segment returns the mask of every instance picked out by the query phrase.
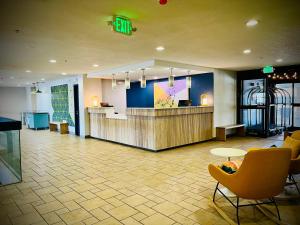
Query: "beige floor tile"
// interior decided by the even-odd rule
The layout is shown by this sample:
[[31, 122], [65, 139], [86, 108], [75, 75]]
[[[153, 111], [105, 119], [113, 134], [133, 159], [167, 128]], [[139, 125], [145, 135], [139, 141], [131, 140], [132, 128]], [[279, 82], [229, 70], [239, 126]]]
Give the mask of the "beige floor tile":
[[87, 219], [82, 222], [86, 225], [91, 225], [96, 223], [100, 221], [98, 219], [94, 217], [91, 217]]
[[139, 225], [143, 224], [139, 222], [131, 217], [128, 218], [121, 221], [124, 225]]
[[131, 217], [138, 221], [140, 221], [146, 218], [147, 217], [149, 217], [143, 213], [138, 213], [134, 215]]
[[105, 205], [108, 203], [102, 199], [98, 197], [90, 200], [88, 200], [84, 201], [79, 204], [88, 211], [92, 210]]
[[43, 217], [45, 221], [49, 224], [54, 224], [59, 222], [62, 221], [58, 215], [56, 213], [52, 212], [50, 213], [44, 214]]
[[123, 225], [122, 223], [115, 219], [111, 217], [107, 219], [106, 219], [95, 224], [96, 225]]
[[137, 213], [138, 211], [131, 207], [127, 205], [123, 205], [121, 206], [108, 211], [108, 213], [112, 215], [114, 217], [119, 220], [122, 220], [127, 218]]
[[134, 208], [136, 208], [136, 209], [148, 216], [152, 215], [156, 213], [156, 211], [155, 211], [149, 207], [145, 205], [140, 205]]
[[70, 224], [78, 223], [91, 217], [91, 214], [90, 214], [86, 211], [82, 209], [78, 209], [73, 211], [60, 215], [61, 218], [65, 223]]
[[55, 198], [61, 202], [66, 202], [68, 201], [77, 199], [82, 197], [81, 195], [74, 191], [70, 192], [63, 194], [55, 196]]
[[96, 193], [96, 195], [102, 198], [103, 199], [107, 199], [115, 196], [120, 194], [119, 192], [113, 189], [107, 189], [103, 191], [101, 191]]
[[64, 208], [63, 204], [61, 204], [61, 203], [57, 201], [52, 201], [54, 202], [51, 202], [37, 206], [35, 207], [37, 211], [41, 214], [45, 214], [51, 212], [56, 211], [60, 209]]
[[101, 221], [106, 219], [112, 216], [110, 216], [110, 215], [100, 208], [96, 208], [98, 209], [91, 210], [90, 213], [99, 220]]
[[129, 197], [122, 199], [122, 201], [131, 206], [134, 207], [138, 205], [142, 204], [148, 201], [149, 200], [141, 196], [136, 194], [137, 195], [133, 195]]
[[65, 201], [64, 206], [68, 208], [68, 210], [73, 211], [73, 210], [81, 208], [81, 206], [76, 202], [72, 200], [67, 202], [66, 203]]
[[160, 204], [159, 204], [152, 208], [155, 210], [160, 213], [165, 215], [168, 216], [177, 212], [181, 210], [183, 208], [173, 203], [169, 202], [165, 202]]
[[37, 212], [32, 212], [34, 213], [31, 213], [23, 215], [17, 217], [11, 218], [13, 224], [16, 225], [26, 225], [33, 224], [44, 220], [43, 219]]
[[175, 223], [176, 222], [167, 217], [159, 213], [157, 213], [141, 221], [142, 224], [147, 225], [153, 225], [157, 224], [162, 225], [170, 225]]

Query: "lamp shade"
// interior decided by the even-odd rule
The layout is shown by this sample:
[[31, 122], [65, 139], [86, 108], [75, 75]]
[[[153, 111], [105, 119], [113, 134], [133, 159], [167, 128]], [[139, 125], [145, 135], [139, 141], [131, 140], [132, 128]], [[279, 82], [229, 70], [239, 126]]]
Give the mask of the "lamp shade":
[[112, 82], [112, 89], [114, 89], [117, 85], [117, 81], [113, 75]]
[[125, 85], [126, 89], [130, 89], [130, 80], [128, 76], [125, 78]]
[[208, 106], [208, 94], [202, 94], [201, 97], [201, 105], [204, 106]]
[[146, 78], [144, 74], [141, 78], [140, 83], [141, 88], [146, 88]]
[[99, 97], [97, 96], [93, 96], [91, 100], [92, 100], [92, 106], [95, 107], [99, 106]]
[[172, 76], [169, 76], [168, 81], [168, 85], [169, 87], [173, 87], [174, 85], [174, 76], [170, 75]]
[[192, 77], [188, 76], [186, 78], [186, 86], [187, 88], [191, 88], [192, 82], [191, 78]]

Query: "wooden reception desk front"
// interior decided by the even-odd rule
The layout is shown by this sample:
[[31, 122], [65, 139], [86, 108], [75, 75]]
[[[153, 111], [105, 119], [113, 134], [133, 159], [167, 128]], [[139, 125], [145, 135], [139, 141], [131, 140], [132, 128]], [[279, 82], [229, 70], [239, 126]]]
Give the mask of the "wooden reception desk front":
[[147, 108], [128, 108], [125, 116], [114, 114], [114, 108], [90, 108], [88, 109], [90, 120], [90, 131], [91, 137], [115, 142], [145, 149], [156, 151], [194, 143], [212, 139], [213, 119], [213, 107], [197, 107], [186, 107], [161, 109]]

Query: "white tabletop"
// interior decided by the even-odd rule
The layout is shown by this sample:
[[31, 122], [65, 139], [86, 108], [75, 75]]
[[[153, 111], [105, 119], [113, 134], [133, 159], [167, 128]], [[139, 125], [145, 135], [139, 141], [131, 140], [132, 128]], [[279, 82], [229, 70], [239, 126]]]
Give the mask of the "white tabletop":
[[244, 156], [247, 152], [247, 151], [235, 148], [215, 148], [210, 150], [210, 153], [217, 156], [228, 157], [239, 157]]

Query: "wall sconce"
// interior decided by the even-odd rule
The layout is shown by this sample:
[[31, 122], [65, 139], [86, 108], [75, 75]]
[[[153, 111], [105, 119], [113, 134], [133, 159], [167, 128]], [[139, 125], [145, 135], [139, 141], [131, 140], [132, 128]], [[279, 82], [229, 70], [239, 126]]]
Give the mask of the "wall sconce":
[[126, 89], [130, 89], [130, 83], [129, 72], [126, 72], [127, 76], [126, 74], [125, 83], [125, 85]]
[[202, 94], [200, 98], [201, 98], [201, 106], [208, 106], [208, 94]]
[[112, 83], [112, 89], [114, 89], [117, 85], [117, 80], [115, 78], [115, 74], [113, 74]]
[[144, 73], [145, 73], [145, 69], [142, 69], [143, 73], [142, 78], [141, 76], [140, 84], [141, 88], [146, 88], [146, 77]]
[[92, 106], [94, 107], [98, 107], [99, 105], [99, 97], [97, 96], [93, 96], [92, 99]]
[[168, 79], [168, 85], [169, 87], [173, 87], [174, 85], [174, 79], [173, 72], [173, 68], [170, 68], [170, 71], [171, 73]]

